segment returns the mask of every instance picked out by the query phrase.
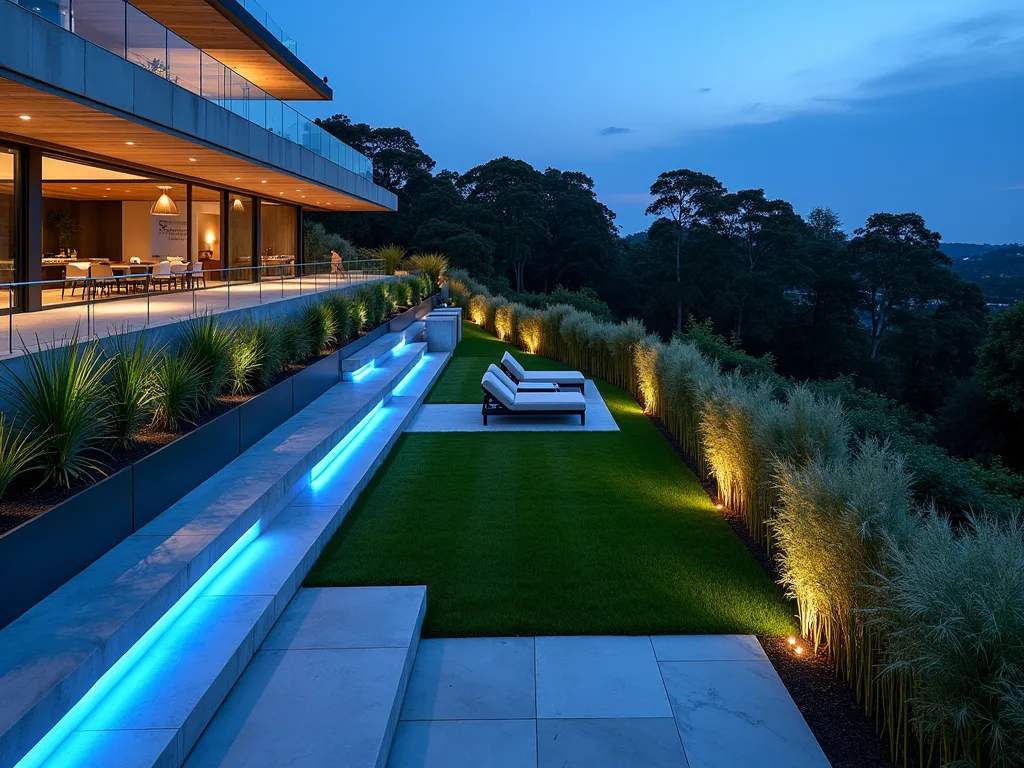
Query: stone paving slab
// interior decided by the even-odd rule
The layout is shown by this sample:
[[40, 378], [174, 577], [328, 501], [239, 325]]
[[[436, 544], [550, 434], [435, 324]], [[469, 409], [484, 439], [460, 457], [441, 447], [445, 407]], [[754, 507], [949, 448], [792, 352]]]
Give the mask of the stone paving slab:
[[540, 637], [536, 639], [538, 718], [624, 718], [671, 717], [672, 713], [649, 636], [606, 636], [602, 637]]
[[[707, 768], [748, 766], [825, 768], [829, 764], [778, 676], [753, 636], [710, 636], [479, 638], [423, 641], [414, 669], [390, 764], [391, 768], [475, 765], [608, 768], [660, 767]], [[537, 698], [536, 718], [510, 719], [508, 712], [529, 712], [523, 703], [532, 691]], [[535, 655], [534, 676], [512, 648], [526, 648], [532, 640]], [[528, 726], [535, 726], [535, 742], [529, 739]], [[481, 742], [494, 745], [490, 752], [482, 751]], [[532, 758], [528, 753], [531, 742], [537, 746]]]
[[738, 765], [756, 765], [762, 768], [786, 768], [797, 765], [807, 768], [825, 767], [829, 764], [798, 709], [769, 661], [740, 661], [728, 663], [711, 661], [707, 662], [662, 662], [661, 669], [691, 768], [731, 768]]
[[534, 638], [458, 638], [425, 640], [420, 643], [416, 663], [402, 711], [402, 720], [471, 720], [488, 719], [501, 720], [536, 717]]
[[585, 384], [587, 407], [585, 425], [580, 425], [578, 416], [525, 416], [503, 417], [499, 415], [489, 415], [487, 426], [482, 425], [481, 404], [424, 404], [407, 430], [411, 432], [530, 432], [540, 431], [561, 432], [596, 432], [619, 431], [618, 426], [593, 381], [588, 379]]
[[537, 764], [537, 738], [535, 720], [460, 720], [404, 721], [399, 724], [388, 764], [389, 768], [535, 768]]
[[537, 721], [538, 760], [537, 765], [541, 768], [645, 768], [679, 768], [687, 764], [674, 718], [558, 719], [542, 719]]

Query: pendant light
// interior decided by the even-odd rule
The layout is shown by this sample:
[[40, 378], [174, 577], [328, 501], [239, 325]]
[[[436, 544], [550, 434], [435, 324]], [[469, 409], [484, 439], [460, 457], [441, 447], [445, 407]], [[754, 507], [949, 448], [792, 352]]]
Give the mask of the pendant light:
[[232, 207], [234, 211], [240, 213], [244, 212], [244, 208], [241, 197], [235, 197], [233, 201]]
[[162, 191], [161, 194], [151, 207], [151, 215], [158, 216], [180, 216], [177, 206], [167, 193], [172, 187], [168, 186], [157, 186]]

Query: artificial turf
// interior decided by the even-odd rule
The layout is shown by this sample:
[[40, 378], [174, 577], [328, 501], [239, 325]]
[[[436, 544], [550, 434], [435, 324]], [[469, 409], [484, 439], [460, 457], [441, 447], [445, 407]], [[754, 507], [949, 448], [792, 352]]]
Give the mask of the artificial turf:
[[[601, 381], [598, 386], [621, 431], [612, 433], [580, 432], [406, 433], [347, 517], [305, 582], [309, 586], [427, 584], [428, 607], [422, 634], [429, 637], [580, 634], [731, 633], [778, 635], [793, 631], [792, 608], [727, 526], [681, 458], [626, 393]], [[427, 402], [479, 402], [479, 378], [489, 362], [496, 362], [506, 347], [467, 323], [463, 340]], [[559, 367], [551, 360], [527, 358], [527, 367]]]

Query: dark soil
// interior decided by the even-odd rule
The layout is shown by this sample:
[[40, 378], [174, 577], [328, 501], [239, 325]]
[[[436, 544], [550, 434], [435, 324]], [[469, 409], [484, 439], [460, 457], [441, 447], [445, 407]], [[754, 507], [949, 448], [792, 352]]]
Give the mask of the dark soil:
[[[759, 641], [825, 754], [834, 768], [892, 768], [888, 739], [879, 736], [873, 718], [865, 714], [848, 685], [836, 676], [833, 665], [824, 649], [814, 652], [813, 648], [801, 643], [804, 650], [798, 657], [784, 637], [760, 637]], [[726, 521], [764, 570], [776, 582], [780, 576], [776, 563], [766, 550], [749, 535], [742, 513], [723, 508], [721, 512]], [[654, 423], [700, 480], [697, 468], [668, 430], [658, 419], [651, 418]], [[702, 484], [710, 497], [715, 500], [717, 491], [713, 483], [702, 479]]]

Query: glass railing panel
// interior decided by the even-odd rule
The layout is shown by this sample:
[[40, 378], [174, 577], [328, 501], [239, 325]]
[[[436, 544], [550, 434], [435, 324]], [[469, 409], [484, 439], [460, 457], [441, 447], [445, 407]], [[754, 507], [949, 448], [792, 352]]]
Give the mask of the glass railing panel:
[[222, 106], [226, 106], [228, 91], [228, 82], [227, 75], [229, 70], [218, 61], [204, 52], [201, 53], [201, 70], [202, 96], [207, 99]]
[[253, 87], [249, 81], [228, 68], [227, 73], [229, 88], [227, 108], [238, 116], [248, 119], [249, 96], [250, 92]]
[[168, 73], [167, 40], [167, 28], [129, 4], [126, 8], [127, 52], [126, 59], [166, 79]]
[[201, 96], [201, 51], [173, 32], [167, 32], [168, 80], [196, 94]]
[[283, 104], [276, 99], [268, 97], [266, 103], [266, 122], [265, 127], [273, 133], [279, 136], [284, 136], [284, 131]]
[[72, 19], [72, 32], [123, 58], [126, 58], [126, 4], [121, 0], [75, 0]]
[[69, 30], [71, 29], [70, 0], [15, 0], [18, 4], [51, 22]]
[[267, 111], [268, 98], [267, 94], [260, 88], [254, 84], [250, 84], [248, 96], [248, 117], [249, 121], [261, 127], [267, 127]]
[[284, 126], [283, 136], [294, 143], [301, 143], [299, 133], [299, 116], [297, 112], [287, 104], [283, 104]]

